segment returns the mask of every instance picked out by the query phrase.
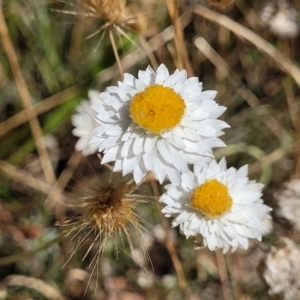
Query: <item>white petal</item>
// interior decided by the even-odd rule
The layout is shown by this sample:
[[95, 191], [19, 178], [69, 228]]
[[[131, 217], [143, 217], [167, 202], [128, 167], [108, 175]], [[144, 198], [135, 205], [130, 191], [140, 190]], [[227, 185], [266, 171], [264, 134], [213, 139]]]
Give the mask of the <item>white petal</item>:
[[115, 161], [117, 159], [117, 155], [119, 150], [119, 148], [120, 147], [116, 146], [115, 147], [108, 149], [105, 153], [102, 159], [101, 163], [104, 164], [108, 162]]
[[143, 148], [144, 138], [139, 136], [135, 138], [133, 145], [133, 151], [134, 155], [138, 155], [142, 153], [143, 152]]
[[123, 143], [123, 145], [121, 147], [121, 155], [122, 157], [126, 157], [128, 156], [130, 152], [129, 150], [133, 141], [134, 140], [130, 140], [128, 141]]
[[171, 163], [172, 159], [172, 157], [170, 157], [170, 152], [168, 151], [167, 144], [164, 140], [158, 140], [157, 144], [157, 148], [162, 157], [168, 162]]
[[156, 72], [156, 76], [155, 81], [156, 84], [160, 84], [162, 85], [169, 75], [169, 74], [168, 70], [164, 64], [161, 64], [158, 68]]
[[125, 157], [123, 161], [123, 176], [124, 176], [133, 171], [135, 167], [139, 164], [139, 162], [141, 159], [141, 155], [137, 155], [139, 156], [134, 156], [130, 158], [129, 157]]
[[144, 148], [144, 152], [147, 153], [151, 152], [156, 143], [158, 139], [158, 136], [157, 135], [155, 136], [150, 135], [145, 138]]

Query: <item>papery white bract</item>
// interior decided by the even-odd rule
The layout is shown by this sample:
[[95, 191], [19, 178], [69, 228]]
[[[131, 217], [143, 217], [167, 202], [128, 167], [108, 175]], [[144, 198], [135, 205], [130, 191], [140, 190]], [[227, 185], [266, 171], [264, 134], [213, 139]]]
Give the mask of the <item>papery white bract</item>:
[[297, 245], [291, 240], [282, 236], [281, 238], [272, 245], [270, 251], [266, 256], [264, 264], [264, 269], [262, 275], [269, 286], [270, 287], [269, 292], [270, 295], [281, 294], [280, 299], [289, 300], [294, 300], [299, 299], [300, 293], [300, 251]]
[[265, 26], [269, 26], [270, 29], [273, 33], [282, 38], [295, 38], [299, 34], [299, 30], [298, 13], [295, 7], [288, 1], [282, 0], [284, 1], [269, 1], [265, 3], [259, 14], [262, 22]]
[[117, 86], [108, 87], [105, 92], [99, 94], [103, 104], [91, 107], [98, 113], [95, 119], [99, 124], [92, 134], [95, 137], [91, 141], [99, 146], [99, 150], [104, 152], [102, 163], [115, 162], [114, 171], [122, 171], [124, 175], [132, 172], [136, 183], [140, 183], [149, 170], [162, 183], [166, 176], [174, 183], [180, 183], [180, 172], [188, 172], [188, 165], [197, 163], [205, 165], [212, 160], [212, 148], [224, 146], [224, 144], [218, 137], [223, 134], [222, 129], [229, 127], [227, 123], [216, 119], [227, 109], [219, 105], [213, 100], [216, 95], [217, 91], [202, 91], [202, 85], [196, 77], [188, 78], [185, 70], [176, 70], [171, 76], [165, 66], [161, 65], [156, 72], [149, 67], [144, 71], [139, 71], [138, 78], [126, 73], [123, 82], [119, 82]]
[[72, 132], [74, 136], [80, 137], [76, 144], [74, 148], [78, 151], [81, 151], [84, 156], [90, 155], [96, 153], [98, 149], [98, 145], [96, 144], [90, 143], [91, 138], [91, 132], [99, 125], [95, 122], [94, 117], [96, 113], [92, 108], [91, 110], [91, 105], [100, 104], [101, 102], [99, 95], [99, 91], [91, 90], [88, 92], [89, 100], [85, 100], [80, 103], [76, 108], [77, 113], [72, 116], [71, 120], [74, 127], [75, 127]]
[[274, 198], [277, 200], [279, 209], [278, 210], [278, 214], [288, 220], [293, 226], [296, 230], [300, 231], [300, 179], [293, 179], [286, 183], [285, 183], [283, 188], [278, 191], [274, 194]]
[[233, 251], [240, 247], [244, 249], [248, 249], [248, 238], [254, 238], [261, 241], [263, 229], [262, 221], [266, 219], [270, 210], [268, 206], [264, 205], [261, 199], [263, 185], [249, 180], [247, 176], [248, 170], [248, 166], [244, 166], [237, 170], [234, 167], [227, 169], [224, 157], [219, 163], [212, 161], [207, 168], [195, 166], [193, 172], [186, 173], [182, 174], [180, 185], [169, 184], [165, 186], [167, 192], [161, 196], [160, 201], [166, 205], [162, 210], [166, 217], [173, 217], [172, 226], [179, 226], [181, 232], [188, 237], [201, 235], [205, 246], [212, 250], [220, 248], [226, 253], [231, 246]]

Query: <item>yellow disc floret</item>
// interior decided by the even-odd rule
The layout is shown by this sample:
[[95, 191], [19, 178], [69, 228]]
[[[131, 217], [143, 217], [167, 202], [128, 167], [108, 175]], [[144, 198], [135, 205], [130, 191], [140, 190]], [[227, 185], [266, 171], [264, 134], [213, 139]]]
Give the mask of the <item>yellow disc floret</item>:
[[229, 210], [232, 205], [232, 200], [228, 192], [228, 188], [223, 184], [214, 178], [213, 180], [206, 181], [206, 182], [195, 189], [192, 194], [191, 199], [191, 203], [195, 208], [199, 210], [205, 215], [210, 218], [214, 218], [219, 217]]
[[143, 128], [158, 135], [165, 130], [170, 130], [180, 123], [186, 107], [183, 98], [171, 88], [156, 84], [149, 86], [144, 90], [136, 94], [133, 98], [130, 105], [130, 115], [134, 122]]

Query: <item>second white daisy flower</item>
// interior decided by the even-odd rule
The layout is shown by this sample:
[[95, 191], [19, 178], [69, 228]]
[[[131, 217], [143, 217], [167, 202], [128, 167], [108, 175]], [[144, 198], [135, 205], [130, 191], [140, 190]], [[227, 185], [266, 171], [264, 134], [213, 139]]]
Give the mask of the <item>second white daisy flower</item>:
[[188, 237], [200, 235], [203, 237], [203, 243], [211, 250], [215, 250], [221, 248], [225, 253], [231, 246], [233, 250], [240, 247], [244, 249], [248, 249], [248, 238], [254, 238], [261, 241], [263, 230], [262, 221], [269, 217], [268, 213], [271, 209], [263, 203], [261, 198], [263, 185], [249, 180], [247, 176], [248, 170], [248, 165], [244, 166], [237, 170], [234, 168], [227, 169], [225, 159], [222, 159], [219, 164], [215, 161], [209, 164], [208, 168], [203, 168], [195, 165], [194, 172], [182, 174], [180, 186], [171, 184], [165, 186], [167, 192], [161, 196], [160, 201], [166, 205], [162, 210], [166, 217], [173, 216], [172, 226], [179, 226], [182, 233]]
[[102, 103], [99, 97], [99, 92], [95, 90], [89, 90], [88, 95], [89, 99], [81, 102], [76, 108], [77, 113], [73, 115], [71, 119], [72, 123], [75, 128], [72, 131], [73, 135], [77, 136], [79, 138], [75, 146], [76, 151], [81, 151], [84, 156], [87, 156], [96, 153], [99, 148], [97, 144], [90, 143], [91, 138], [91, 132], [99, 125], [95, 122], [94, 117], [97, 113], [90, 107], [93, 105]]
[[118, 87], [108, 87], [106, 91], [100, 94], [100, 98], [103, 104], [91, 107], [98, 113], [95, 119], [100, 125], [91, 133], [96, 138], [91, 141], [99, 144], [99, 151], [104, 151], [102, 163], [115, 162], [114, 171], [123, 171], [123, 176], [132, 172], [136, 183], [140, 182], [150, 170], [158, 180], [162, 183], [166, 176], [174, 183], [180, 183], [180, 172], [188, 172], [188, 164], [202, 163], [204, 165], [211, 161], [213, 147], [225, 146], [218, 137], [223, 134], [222, 129], [229, 127], [227, 123], [216, 119], [227, 109], [219, 105], [214, 101], [217, 91], [202, 91], [202, 85], [196, 77], [188, 78], [185, 70], [176, 70], [171, 76], [165, 66], [161, 65], [156, 72], [149, 67], [144, 71], [139, 71], [138, 78], [128, 74], [124, 74], [124, 81], [118, 83]]

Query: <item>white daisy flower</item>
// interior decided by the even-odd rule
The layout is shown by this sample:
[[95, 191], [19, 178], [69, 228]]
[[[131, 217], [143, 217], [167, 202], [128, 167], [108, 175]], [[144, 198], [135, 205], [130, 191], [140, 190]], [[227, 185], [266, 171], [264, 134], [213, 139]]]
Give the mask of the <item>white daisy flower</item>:
[[91, 107], [98, 113], [95, 119], [100, 125], [91, 133], [96, 139], [91, 141], [99, 144], [99, 151], [104, 151], [102, 163], [115, 161], [114, 171], [123, 171], [123, 176], [132, 172], [136, 183], [140, 183], [149, 170], [162, 183], [166, 176], [174, 183], [180, 183], [180, 172], [188, 172], [188, 164], [201, 163], [205, 165], [211, 161], [212, 153], [211, 148], [225, 145], [218, 137], [223, 134], [222, 129], [229, 127], [227, 123], [216, 119], [227, 109], [219, 105], [213, 100], [216, 95], [217, 91], [202, 91], [202, 85], [196, 77], [187, 78], [186, 70], [176, 70], [171, 76], [165, 66], [161, 65], [156, 72], [149, 67], [144, 71], [139, 71], [138, 78], [126, 73], [123, 82], [119, 82], [118, 86], [108, 87], [106, 91], [100, 94], [103, 104]]
[[97, 144], [90, 143], [91, 137], [91, 132], [99, 125], [95, 122], [94, 117], [96, 113], [92, 108], [91, 110], [91, 105], [100, 104], [101, 102], [99, 96], [99, 92], [91, 89], [88, 93], [89, 99], [81, 102], [76, 108], [77, 114], [74, 114], [71, 118], [72, 123], [75, 128], [73, 129], [72, 134], [80, 138], [75, 145], [75, 149], [82, 152], [84, 156], [90, 155], [96, 153], [99, 148]]
[[174, 216], [175, 217], [172, 223], [174, 227], [179, 225], [182, 233], [188, 237], [201, 235], [203, 238], [203, 242], [211, 251], [222, 247], [224, 254], [231, 246], [233, 251], [239, 247], [246, 249], [248, 248], [248, 238], [254, 238], [261, 241], [263, 228], [262, 221], [268, 217], [268, 212], [272, 210], [262, 202], [261, 198], [263, 185], [249, 180], [247, 176], [248, 172], [248, 165], [244, 166], [237, 170], [234, 167], [227, 169], [225, 157], [219, 163], [212, 161], [207, 168], [195, 166], [194, 171], [182, 174], [180, 185], [166, 184], [166, 193], [161, 196], [160, 201], [166, 205], [162, 210], [166, 217]]

